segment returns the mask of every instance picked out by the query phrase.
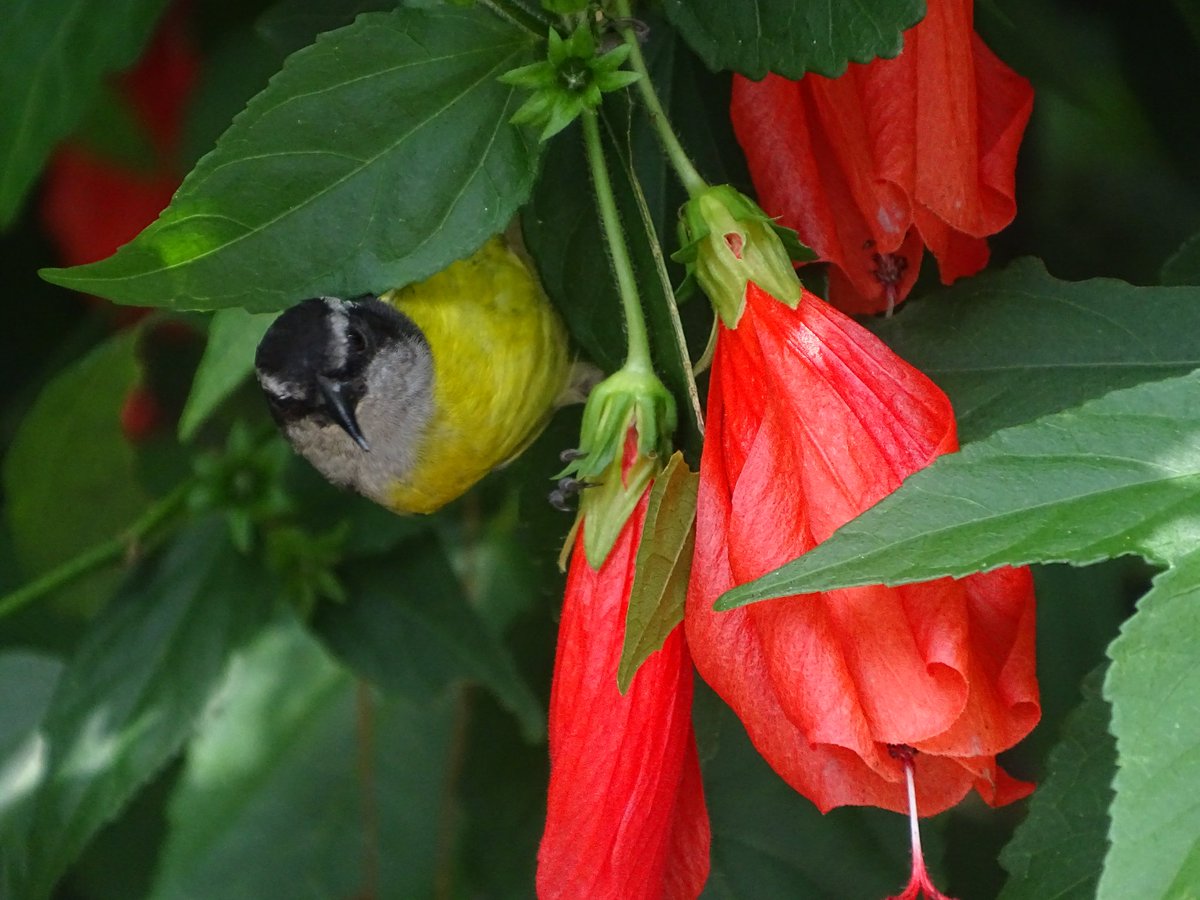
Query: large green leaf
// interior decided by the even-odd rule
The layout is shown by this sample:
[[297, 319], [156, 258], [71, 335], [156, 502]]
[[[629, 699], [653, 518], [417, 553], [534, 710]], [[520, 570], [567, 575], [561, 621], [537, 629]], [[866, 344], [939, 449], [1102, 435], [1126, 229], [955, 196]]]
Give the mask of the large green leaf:
[[502, 231], [531, 188], [538, 158], [533, 140], [509, 123], [514, 89], [497, 83], [498, 75], [531, 59], [530, 37], [482, 9], [400, 9], [388, 13], [369, 13], [292, 55], [267, 88], [254, 98], [210, 153], [194, 169], [161, 217], [113, 256], [91, 265], [43, 273], [52, 282], [126, 303], [194, 309], [242, 306], [253, 312], [281, 309], [306, 296], [379, 291], [426, 277], [474, 250], [491, 234]]
[[221, 690], [222, 702], [213, 706], [190, 747], [186, 766], [169, 807], [170, 833], [152, 896], [154, 900], [328, 897], [432, 897], [440, 842], [449, 836], [439, 828], [454, 752], [456, 694], [423, 705], [397, 699], [384, 702], [334, 662], [294, 620], [276, 622], [233, 661]]
[[[702, 897], [706, 900], [757, 900], [792, 897], [839, 900], [849, 897], [881, 897], [902, 887], [908, 873], [908, 827], [902, 815], [871, 808], [841, 808], [824, 815], [776, 775], [757, 753], [734, 714], [703, 686], [696, 693], [695, 716], [712, 831], [711, 875]], [[937, 868], [938, 840], [926, 819], [927, 857]]]
[[1112, 842], [1097, 896], [1102, 900], [1194, 897], [1198, 882], [1188, 882], [1186, 874], [1195, 872], [1197, 837], [1200, 833], [1200, 794], [1195, 790], [1200, 776], [1200, 716], [1196, 716], [1196, 699], [1200, 694], [1200, 552], [1193, 552], [1159, 577], [1109, 650], [1112, 663], [1105, 685], [1105, 695], [1112, 705], [1112, 729], [1117, 739], [1118, 760], [1110, 837]]
[[685, 0], [665, 0], [666, 13], [680, 33], [713, 70], [730, 69], [758, 80], [772, 71], [790, 78], [801, 78], [808, 70], [834, 78], [842, 73], [848, 62], [866, 62], [877, 56], [894, 57], [902, 50], [902, 32], [918, 22], [926, 12], [924, 0], [859, 0], [853, 3], [821, 0], [710, 0], [702, 3]]
[[1040, 260], [1025, 258], [999, 271], [964, 280], [929, 299], [906, 303], [893, 318], [872, 320], [869, 324], [898, 354], [930, 376], [952, 398], [964, 444], [997, 430], [1074, 406], [1115, 389], [1184, 373], [1200, 365], [1200, 346], [1192, 336], [1200, 330], [1200, 288], [1138, 287], [1109, 278], [1067, 283], [1049, 276]]
[[1200, 524], [1193, 513], [1200, 501], [1200, 372], [1127, 389], [1024, 426], [1004, 430], [945, 457], [907, 479], [900, 489], [843, 527], [809, 553], [771, 573], [723, 595], [718, 607], [729, 608], [762, 599], [856, 585], [921, 581], [945, 575], [960, 576], [1006, 564], [1066, 562], [1082, 565], [1126, 554], [1137, 554], [1160, 564], [1178, 558], [1200, 542]]
[[473, 692], [469, 728], [472, 739], [467, 744], [456, 791], [464, 811], [459, 860], [467, 884], [459, 896], [507, 900], [522, 900], [536, 896], [535, 875], [538, 845], [544, 827], [549, 758], [543, 745], [532, 748], [517, 729], [517, 721], [482, 692]]
[[438, 541], [430, 535], [411, 539], [385, 557], [358, 559], [340, 572], [350, 600], [343, 604], [324, 604], [314, 624], [327, 643], [353, 670], [385, 691], [418, 703], [443, 693], [451, 684], [466, 680], [477, 682], [493, 691], [502, 704], [518, 717], [529, 740], [543, 736], [545, 723], [541, 704], [521, 679], [510, 655], [465, 599], [463, 589]]
[[349, 25], [360, 13], [389, 10], [398, 5], [395, 0], [277, 0], [256, 21], [254, 31], [285, 56], [311, 43], [321, 33]]
[[267, 314], [250, 314], [238, 307], [219, 311], [213, 317], [205, 349], [178, 425], [179, 438], [184, 441], [190, 440], [221, 403], [231, 395], [252, 373], [256, 346], [275, 317]]
[[34, 183], [53, 145], [79, 125], [89, 106], [99, 98], [103, 75], [133, 63], [147, 38], [166, 0], [116, 0], [103, 4], [79, 0], [11, 0], [3, 5], [3, 25], [0, 29], [0, 228], [12, 222], [29, 187]]
[[0, 821], [3, 873], [14, 895], [31, 900], [48, 895], [56, 880], [89, 840], [183, 744], [218, 681], [230, 650], [251, 633], [271, 599], [256, 568], [230, 548], [222, 522], [207, 520], [182, 533], [164, 556], [138, 570], [100, 615], [62, 675], [38, 731], [37, 787]]
[[138, 481], [134, 448], [121, 432], [120, 411], [130, 388], [139, 380], [139, 367], [136, 352], [137, 332], [131, 330], [112, 338], [65, 370], [46, 386], [22, 423], [3, 465], [4, 491], [8, 500], [7, 513], [17, 553], [27, 574], [34, 575], [62, 563], [92, 545], [109, 538], [133, 522], [150, 501]]
[[8, 702], [0, 705], [0, 821], [35, 786], [45, 747], [35, 732], [64, 666], [60, 661], [52, 657], [26, 651], [10, 650], [0, 654], [0, 697], [20, 698], [20, 702]]
[[1047, 775], [1030, 800], [1028, 815], [1002, 853], [1001, 861], [1010, 876], [1000, 900], [1091, 900], [1095, 895], [1107, 847], [1109, 821], [1108, 812], [1113, 795], [1111, 784], [1116, 765], [1116, 745], [1108, 732], [1109, 708], [1100, 695], [1101, 670], [1096, 670], [1084, 683], [1084, 702], [1066, 721], [1060, 743], [1055, 747], [1046, 763]]
[[1161, 277], [1164, 284], [1175, 285], [1193, 285], [1200, 284], [1200, 234], [1196, 234], [1187, 239], [1171, 257], [1163, 265]]

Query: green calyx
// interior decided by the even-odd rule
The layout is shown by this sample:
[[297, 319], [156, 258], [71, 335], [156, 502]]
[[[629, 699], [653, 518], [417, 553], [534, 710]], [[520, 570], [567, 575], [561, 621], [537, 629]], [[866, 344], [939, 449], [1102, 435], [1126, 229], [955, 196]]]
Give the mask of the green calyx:
[[639, 74], [622, 68], [632, 49], [623, 43], [603, 55], [597, 55], [595, 38], [587, 22], [583, 22], [566, 40], [553, 28], [549, 30], [547, 56], [545, 60], [509, 71], [500, 77], [501, 82], [530, 89], [533, 93], [509, 120], [515, 124], [534, 124], [544, 126], [540, 139], [544, 141], [563, 130], [585, 110], [598, 108], [604, 93], [624, 89], [638, 80]]
[[691, 199], [682, 210], [679, 225], [681, 249], [672, 256], [687, 267], [689, 281], [694, 280], [706, 294], [727, 327], [736, 327], [744, 308], [747, 283], [751, 281], [780, 301], [794, 308], [800, 299], [801, 286], [792, 262], [816, 259], [812, 252], [799, 243], [794, 232], [777, 224], [755, 203], [727, 184], [710, 187]]
[[[589, 396], [584, 412], [578, 458], [572, 460], [556, 479], [573, 478], [583, 483], [585, 489], [580, 494], [579, 521], [585, 521], [584, 547], [588, 562], [594, 570], [600, 568], [633, 510], [655, 476], [662, 470], [670, 451], [669, 439], [675, 428], [677, 420], [674, 400], [656, 375], [637, 366], [627, 365], [595, 387]], [[636, 436], [636, 453], [632, 460], [625, 460], [627, 442], [631, 428]]]

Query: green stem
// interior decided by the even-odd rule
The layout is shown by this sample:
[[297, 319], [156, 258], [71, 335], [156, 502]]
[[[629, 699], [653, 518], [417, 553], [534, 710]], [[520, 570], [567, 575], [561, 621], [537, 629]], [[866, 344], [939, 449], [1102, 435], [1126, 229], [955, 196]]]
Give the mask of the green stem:
[[642, 76], [636, 84], [645, 106], [647, 114], [670, 162], [690, 197], [695, 197], [709, 186], [694, 166], [677, 137], [654, 89], [634, 28], [629, 23], [632, 18], [631, 0], [615, 0], [614, 8], [619, 18], [618, 29], [627, 45], [631, 48], [629, 61], [633, 70]]
[[132, 547], [177, 512], [182, 505], [191, 482], [178, 487], [144, 512], [142, 516], [120, 534], [88, 549], [35, 580], [0, 598], [0, 618], [17, 611], [30, 603], [91, 572], [126, 555]]
[[655, 262], [655, 267], [659, 277], [666, 308], [670, 319], [682, 370], [685, 375], [692, 418], [698, 432], [703, 438], [704, 430], [704, 419], [687, 341], [657, 232], [644, 192], [633, 168], [632, 157], [626, 160], [627, 170], [644, 228], [649, 238], [650, 249]]
[[624, 311], [627, 339], [626, 368], [637, 369], [647, 372], [653, 372], [646, 325], [636, 284], [636, 280], [620, 223], [619, 216], [604, 157], [596, 111], [588, 109], [581, 114], [586, 152], [593, 179], [597, 204], [600, 213]]

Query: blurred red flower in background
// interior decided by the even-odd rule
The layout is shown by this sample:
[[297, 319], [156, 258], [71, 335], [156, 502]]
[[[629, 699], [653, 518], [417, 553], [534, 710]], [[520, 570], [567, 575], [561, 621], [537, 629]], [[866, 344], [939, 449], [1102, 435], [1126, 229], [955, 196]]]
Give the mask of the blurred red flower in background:
[[731, 109], [735, 132], [744, 149], [761, 207], [799, 235], [830, 266], [829, 302], [851, 313], [879, 313], [905, 298], [916, 280], [925, 246], [936, 256], [943, 284], [984, 268], [989, 255], [986, 237], [1004, 228], [1015, 216], [1014, 173], [1019, 144], [1032, 109], [1033, 93], [1029, 83], [1005, 66], [974, 33], [972, 0], [929, 0], [926, 18], [904, 34], [904, 50], [897, 58], [852, 65], [836, 80], [809, 73], [797, 82], [772, 75], [757, 83], [735, 75]]
[[[148, 46], [135, 66], [115, 79], [115, 95], [135, 124], [137, 143], [147, 150], [143, 160], [113, 158], [77, 138], [64, 143], [51, 158], [45, 174], [40, 211], [47, 232], [57, 246], [60, 263], [69, 267], [105, 259], [147, 227], [167, 205], [184, 176], [178, 159], [185, 108], [198, 78], [200, 59], [188, 31], [188, 4], [176, 3], [164, 16]], [[172, 417], [151, 387], [140, 383], [132, 388], [120, 413], [123, 434], [134, 444], [147, 440]], [[132, 325], [149, 311], [88, 298], [118, 326]]]
[[186, 4], [177, 4], [166, 14], [138, 64], [116, 80], [117, 95], [133, 117], [151, 152], [144, 167], [125, 160], [111, 159], [76, 139], [68, 142], [57, 151], [47, 167], [40, 211], [47, 230], [58, 247], [62, 265], [75, 266], [107, 257], [151, 223], [166, 206], [183, 177], [177, 160], [185, 108], [198, 76], [200, 59], [188, 32]]
[[[538, 855], [537, 889], [539, 898], [610, 900], [688, 900], [700, 894], [709, 873], [710, 830], [691, 718], [693, 671], [682, 628], [677, 626], [661, 647], [642, 664], [624, 696], [617, 689], [617, 671], [621, 659], [627, 611], [648, 500], [648, 485], [598, 571], [590, 567], [583, 547], [589, 515], [584, 513], [571, 558], [558, 639], [549, 716], [550, 778], [546, 824]], [[623, 473], [638, 447], [632, 428], [626, 443]]]
[[770, 600], [722, 613], [711, 608], [722, 592], [773, 570], [825, 540], [835, 529], [894, 490], [904, 477], [957, 447], [952, 409], [944, 393], [864, 329], [807, 291], [793, 310], [750, 282], [738, 327], [720, 326], [712, 369], [697, 515], [697, 534], [686, 616], [687, 638], [699, 672], [738, 714], [760, 753], [786, 781], [825, 811], [840, 805], [873, 805], [897, 811], [907, 810], [904, 766], [896, 748], [913, 748], [919, 814], [932, 815], [957, 803], [973, 787], [993, 806], [1023, 797], [1033, 786], [1013, 780], [996, 765], [995, 755], [1028, 734], [1040, 716], [1034, 661], [1034, 596], [1030, 572], [1022, 568], [898, 587], [872, 586]]

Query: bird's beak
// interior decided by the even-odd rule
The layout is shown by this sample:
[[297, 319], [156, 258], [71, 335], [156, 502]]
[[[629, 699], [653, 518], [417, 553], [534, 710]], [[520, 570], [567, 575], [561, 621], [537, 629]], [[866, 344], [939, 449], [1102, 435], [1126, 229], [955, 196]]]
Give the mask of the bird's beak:
[[364, 451], [369, 452], [369, 446], [360, 429], [352, 408], [344, 394], [344, 384], [319, 375], [316, 380], [330, 412], [335, 421], [355, 442]]

